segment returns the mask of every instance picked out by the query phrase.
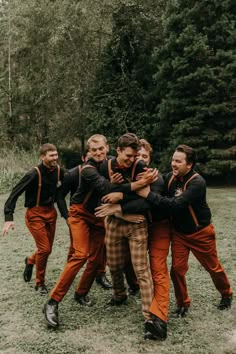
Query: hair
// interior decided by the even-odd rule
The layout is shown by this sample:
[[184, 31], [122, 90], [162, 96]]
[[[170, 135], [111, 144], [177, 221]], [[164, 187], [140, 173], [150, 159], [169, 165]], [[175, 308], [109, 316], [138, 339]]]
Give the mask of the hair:
[[89, 150], [90, 146], [91, 141], [92, 142], [96, 143], [100, 141], [101, 140], [103, 140], [105, 144], [107, 144], [107, 140], [105, 136], [100, 134], [95, 134], [91, 136], [87, 141], [87, 147]]
[[151, 144], [145, 139], [140, 139], [140, 148], [142, 148], [142, 147], [147, 151], [149, 152], [151, 158], [153, 151]]
[[122, 152], [126, 147], [129, 147], [137, 151], [140, 149], [140, 141], [136, 135], [132, 133], [126, 133], [119, 137], [118, 142], [118, 146]]
[[46, 143], [42, 145], [41, 146], [39, 152], [41, 157], [41, 155], [47, 155], [45, 154], [49, 151], [57, 151], [57, 149], [55, 145], [48, 143]]
[[185, 144], [181, 145], [180, 145], [176, 147], [175, 151], [180, 152], [182, 152], [186, 154], [186, 162], [188, 163], [192, 163], [192, 167], [195, 165], [196, 161], [196, 151], [191, 147], [187, 145], [183, 145]]

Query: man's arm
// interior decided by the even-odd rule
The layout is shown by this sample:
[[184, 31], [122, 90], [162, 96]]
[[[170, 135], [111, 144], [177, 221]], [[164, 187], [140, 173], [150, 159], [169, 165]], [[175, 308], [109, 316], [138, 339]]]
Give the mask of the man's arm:
[[37, 175], [37, 170], [33, 169], [26, 173], [26, 174], [15, 186], [9, 196], [5, 204], [4, 209], [5, 221], [13, 221], [13, 216], [16, 205], [16, 203], [19, 197], [27, 188], [33, 180]]

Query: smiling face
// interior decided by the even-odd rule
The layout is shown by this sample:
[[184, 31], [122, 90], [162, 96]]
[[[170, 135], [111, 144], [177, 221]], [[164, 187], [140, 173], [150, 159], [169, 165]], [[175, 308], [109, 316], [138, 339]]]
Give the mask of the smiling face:
[[56, 149], [55, 151], [48, 151], [44, 154], [40, 156], [40, 158], [45, 166], [50, 169], [54, 168], [57, 164], [58, 157], [58, 153]]
[[91, 141], [89, 142], [89, 146], [88, 148], [92, 158], [97, 162], [101, 162], [105, 159], [106, 159], [107, 152], [109, 151], [109, 147], [102, 137], [101, 139], [97, 139], [96, 141]]
[[129, 168], [133, 163], [135, 160], [137, 156], [138, 151], [130, 147], [126, 147], [123, 149], [121, 150], [118, 146], [117, 151], [117, 155], [118, 153], [117, 160], [118, 164], [123, 167]]
[[138, 151], [137, 155], [137, 159], [142, 160], [145, 162], [147, 166], [150, 164], [151, 160], [150, 151], [147, 150], [142, 146], [140, 150]]
[[175, 151], [172, 158], [172, 163], [171, 163], [173, 175], [176, 177], [180, 177], [186, 175], [192, 168], [193, 163], [188, 163], [186, 159], [186, 153], [177, 151]]

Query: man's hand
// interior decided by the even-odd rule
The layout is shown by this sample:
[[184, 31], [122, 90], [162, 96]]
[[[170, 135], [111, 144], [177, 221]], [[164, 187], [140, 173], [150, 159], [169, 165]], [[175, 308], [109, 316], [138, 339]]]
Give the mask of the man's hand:
[[8, 233], [8, 232], [10, 229], [14, 230], [14, 222], [12, 221], [6, 221], [4, 224], [2, 231], [2, 236], [3, 236]]
[[111, 193], [110, 193], [106, 195], [102, 198], [102, 202], [105, 203], [109, 203], [113, 204], [117, 203], [121, 200], [123, 199], [123, 193], [121, 192], [113, 192]]
[[140, 196], [140, 197], [147, 198], [148, 195], [150, 191], [150, 185], [147, 185], [147, 186], [137, 190], [136, 193], [136, 194]]
[[147, 169], [143, 174], [141, 178], [136, 181], [131, 183], [131, 190], [133, 191], [139, 189], [148, 185], [154, 182], [158, 179], [158, 170], [156, 169]]
[[115, 216], [120, 219], [124, 220], [131, 223], [140, 223], [144, 221], [145, 219], [144, 215], [138, 214], [128, 214], [116, 213]]
[[114, 184], [120, 184], [124, 182], [124, 179], [121, 173], [115, 172], [117, 173], [112, 173], [110, 180], [111, 183]]
[[120, 204], [103, 204], [95, 209], [95, 213], [94, 213], [96, 217], [103, 217], [111, 215], [113, 215], [118, 212], [121, 212], [121, 208]]

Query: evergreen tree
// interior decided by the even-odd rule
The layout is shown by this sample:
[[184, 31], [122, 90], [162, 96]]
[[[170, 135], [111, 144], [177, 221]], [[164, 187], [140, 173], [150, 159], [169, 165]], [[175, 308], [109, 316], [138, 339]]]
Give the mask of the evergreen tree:
[[156, 51], [154, 57], [156, 68], [155, 78], [156, 82], [156, 90], [161, 99], [160, 103], [157, 107], [157, 128], [156, 133], [162, 152], [162, 167], [165, 169], [169, 168], [170, 155], [179, 143], [185, 143], [197, 148], [199, 158], [201, 162], [198, 167], [204, 175], [213, 176], [233, 173], [236, 169], [235, 157], [236, 153], [236, 3], [232, 0], [202, 0], [196, 1], [170, 0], [163, 18], [163, 43]]
[[142, 137], [149, 137], [153, 130], [152, 111], [155, 106], [156, 99], [152, 95], [153, 90], [152, 65], [151, 57], [154, 46], [158, 40], [159, 34], [158, 14], [161, 14], [160, 8], [156, 7], [156, 14], [152, 7], [141, 5], [137, 4], [120, 4], [113, 15], [113, 24], [112, 37], [103, 54], [101, 61], [101, 66], [97, 73], [93, 91], [91, 97], [92, 113], [88, 128], [89, 133], [99, 132], [105, 134], [112, 142], [116, 139], [118, 135], [128, 131], [133, 132]]

